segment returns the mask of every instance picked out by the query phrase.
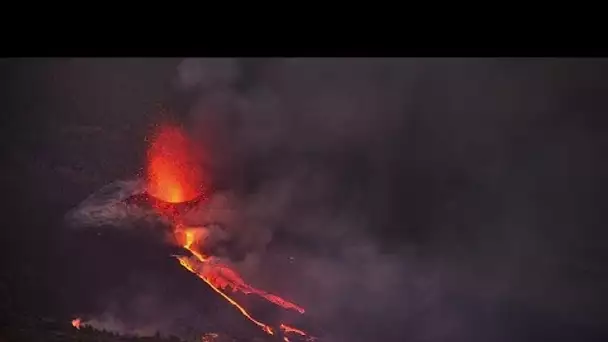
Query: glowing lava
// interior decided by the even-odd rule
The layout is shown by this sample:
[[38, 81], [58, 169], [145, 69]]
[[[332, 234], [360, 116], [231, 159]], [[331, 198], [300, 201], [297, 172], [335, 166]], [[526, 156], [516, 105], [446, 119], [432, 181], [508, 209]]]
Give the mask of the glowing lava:
[[227, 265], [217, 258], [205, 256], [196, 246], [199, 242], [200, 234], [197, 238], [196, 229], [190, 228], [186, 228], [178, 224], [175, 229], [176, 238], [179, 242], [180, 236], [184, 236], [182, 246], [186, 249], [191, 252], [195, 259], [192, 258], [180, 257], [180, 262], [192, 264], [200, 263], [201, 267], [192, 267], [197, 270], [196, 274], [205, 278], [216, 287], [223, 290], [230, 288], [234, 292], [238, 291], [245, 294], [255, 294], [269, 301], [286, 309], [294, 310], [300, 313], [304, 313], [306, 311], [301, 307], [280, 297], [254, 287], [248, 284], [242, 279], [238, 273], [233, 270]]
[[262, 330], [271, 335], [275, 335], [273, 329], [269, 326], [257, 320], [250, 315], [243, 307], [213, 284], [210, 280], [199, 273], [195, 267], [195, 263], [191, 259], [184, 257], [178, 257], [180, 264], [185, 268], [191, 272], [195, 274], [206, 283], [215, 291], [219, 294], [225, 299], [232, 305], [236, 307], [245, 317], [255, 324], [259, 326]]
[[284, 324], [281, 324], [280, 326], [281, 330], [282, 330], [287, 333], [294, 333], [298, 334], [302, 336], [307, 336], [307, 334], [301, 330], [294, 328]]
[[202, 193], [203, 176], [197, 155], [200, 153], [188, 139], [184, 132], [178, 126], [164, 125], [157, 131], [149, 148], [147, 155], [148, 161], [147, 170], [148, 193], [153, 196], [163, 201], [171, 203], [178, 203], [192, 200]]
[[[255, 324], [268, 334], [274, 335], [275, 331], [268, 325], [252, 317], [247, 310], [223, 291], [229, 289], [247, 294], [255, 294], [264, 298], [269, 301], [286, 309], [291, 309], [303, 314], [305, 309], [280, 297], [255, 288], [244, 281], [239, 274], [218, 258], [206, 255], [200, 248], [204, 241], [204, 230], [183, 226], [178, 213], [170, 208], [181, 203], [193, 200], [202, 194], [203, 188], [203, 173], [200, 168], [200, 164], [195, 155], [197, 151], [178, 126], [161, 126], [150, 146], [148, 152], [147, 178], [149, 194], [164, 203], [156, 203], [155, 208], [161, 213], [172, 213], [169, 217], [173, 224], [174, 237], [182, 247], [190, 252], [192, 256], [176, 256], [182, 266], [189, 271], [195, 274], [221, 296], [240, 311], [242, 315]], [[306, 337], [311, 340], [303, 331], [281, 324], [280, 328], [283, 333], [288, 334], [294, 333]], [[290, 341], [285, 336], [284, 341]]]
[[80, 329], [81, 325], [81, 320], [80, 318], [76, 318], [71, 321], [72, 326], [76, 328], [76, 329]]

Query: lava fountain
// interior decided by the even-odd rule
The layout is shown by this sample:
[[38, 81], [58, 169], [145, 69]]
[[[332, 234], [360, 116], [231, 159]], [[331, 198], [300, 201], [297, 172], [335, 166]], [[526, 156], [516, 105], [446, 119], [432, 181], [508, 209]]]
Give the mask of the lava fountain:
[[203, 174], [200, 165], [200, 160], [196, 157], [201, 154], [178, 126], [162, 125], [153, 137], [147, 153], [147, 190], [150, 195], [168, 203], [179, 203], [192, 200], [203, 192]]
[[[275, 335], [275, 329], [269, 325], [251, 316], [245, 308], [227, 294], [225, 290], [229, 289], [246, 294], [255, 294], [283, 308], [294, 310], [300, 313], [305, 313], [303, 308], [278, 296], [271, 294], [247, 284], [234, 269], [218, 258], [206, 255], [201, 248], [204, 243], [204, 237], [199, 233], [201, 228], [187, 227], [181, 222], [179, 212], [173, 209], [176, 205], [202, 197], [206, 189], [204, 174], [201, 169], [201, 162], [197, 157], [200, 153], [181, 128], [173, 125], [161, 125], [151, 141], [147, 154], [146, 176], [148, 194], [156, 199], [154, 206], [159, 213], [168, 216], [172, 224], [174, 237], [181, 247], [190, 252], [191, 256], [176, 256], [181, 266], [198, 276], [217, 293], [235, 307], [245, 317], [269, 335]], [[309, 340], [314, 339], [301, 330], [282, 324], [277, 328], [284, 334], [294, 334], [302, 336]]]

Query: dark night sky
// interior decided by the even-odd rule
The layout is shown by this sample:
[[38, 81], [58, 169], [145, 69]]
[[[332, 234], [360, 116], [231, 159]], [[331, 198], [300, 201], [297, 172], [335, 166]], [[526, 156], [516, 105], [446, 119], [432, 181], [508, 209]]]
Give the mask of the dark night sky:
[[[234, 321], [234, 313], [214, 296], [202, 294], [198, 282], [174, 265], [162, 243], [140, 232], [72, 231], [62, 225], [65, 212], [114, 179], [130, 179], [142, 168], [146, 135], [167, 107], [198, 136], [203, 136], [214, 160], [210, 163], [218, 184], [234, 188], [238, 198], [262, 192], [261, 200], [242, 206], [247, 209], [275, 200], [264, 184], [280, 179], [289, 198], [283, 212], [272, 213], [272, 240], [263, 244], [262, 261], [280, 263], [274, 255], [295, 254], [305, 261], [290, 276], [308, 284], [295, 286], [296, 280], [275, 280], [262, 269], [253, 276], [262, 284], [281, 289], [309, 304], [310, 313], [335, 335], [417, 341], [601, 340], [606, 334], [608, 279], [603, 261], [608, 257], [603, 194], [606, 187], [607, 161], [608, 61], [596, 59], [495, 59], [251, 60], [239, 61], [237, 69], [200, 76], [199, 69], [175, 59], [30, 59], [0, 61], [0, 94], [4, 165], [2, 172], [3, 205], [1, 301], [3, 310], [20, 310], [66, 318], [74, 314], [102, 311], [136, 293], [150, 294], [155, 310], [178, 309], [185, 301], [195, 302], [200, 315], [218, 315], [217, 324]], [[196, 75], [212, 81], [185, 89], [176, 86], [178, 75]], [[254, 249], [259, 241], [242, 243]], [[136, 310], [124, 315], [146, 315]]]

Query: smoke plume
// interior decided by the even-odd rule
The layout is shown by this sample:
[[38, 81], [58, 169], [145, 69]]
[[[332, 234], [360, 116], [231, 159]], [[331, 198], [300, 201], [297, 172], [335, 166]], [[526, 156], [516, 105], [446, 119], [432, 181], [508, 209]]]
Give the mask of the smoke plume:
[[[574, 228], [550, 218], [551, 209], [566, 208], [577, 216], [574, 201], [554, 202], [545, 193], [569, 180], [577, 183], [587, 173], [560, 175], [558, 169], [570, 160], [584, 168], [585, 156], [576, 154], [592, 147], [591, 138], [584, 138], [584, 124], [568, 129], [569, 121], [554, 114], [565, 103], [557, 97], [568, 87], [567, 67], [550, 61], [519, 60], [353, 59], [187, 59], [179, 66], [174, 82], [178, 91], [196, 94], [185, 120], [190, 136], [209, 152], [204, 163], [218, 189], [207, 202], [189, 212], [184, 220], [207, 231], [220, 256], [231, 260], [251, 282], [294, 299], [308, 310], [311, 327], [330, 340], [476, 341], [525, 339], [532, 335], [520, 331], [528, 316], [543, 321], [561, 320], [570, 315], [569, 324], [597, 324], [605, 310], [591, 302], [597, 291], [578, 297], [580, 287], [594, 288], [593, 281], [569, 279], [569, 270], [597, 267], [586, 254], [572, 252], [568, 242]], [[86, 218], [99, 223], [114, 220], [102, 210], [87, 210]], [[564, 138], [562, 145], [548, 144]], [[579, 84], [586, 84], [585, 76], [580, 76]]]

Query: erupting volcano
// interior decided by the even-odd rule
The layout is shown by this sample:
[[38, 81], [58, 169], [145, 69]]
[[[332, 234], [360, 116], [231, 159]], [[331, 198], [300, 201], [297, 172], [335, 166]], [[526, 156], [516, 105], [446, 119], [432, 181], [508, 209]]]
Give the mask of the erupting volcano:
[[180, 127], [171, 125], [162, 125], [153, 137], [147, 153], [147, 192], [151, 197], [154, 207], [159, 213], [169, 217], [172, 224], [174, 237], [177, 243], [186, 250], [190, 252], [191, 256], [176, 256], [181, 266], [195, 274], [232, 305], [236, 307], [240, 313], [268, 334], [273, 336], [278, 329], [283, 333], [285, 341], [290, 341], [286, 335], [298, 335], [310, 340], [314, 339], [303, 331], [281, 323], [279, 327], [272, 327], [251, 316], [247, 310], [232, 298], [226, 294], [226, 290], [230, 289], [246, 294], [255, 294], [283, 308], [303, 313], [305, 309], [280, 297], [256, 288], [246, 283], [235, 270], [218, 258], [204, 253], [205, 236], [200, 233], [201, 228], [185, 226], [181, 221], [179, 211], [173, 208], [181, 204], [203, 197], [206, 185], [200, 162], [197, 158], [199, 152], [187, 137]]
[[203, 193], [203, 175], [200, 165], [200, 161], [197, 157], [200, 153], [178, 126], [163, 125], [153, 137], [147, 153], [147, 190], [150, 195], [162, 201], [170, 203], [178, 203], [190, 201]]

